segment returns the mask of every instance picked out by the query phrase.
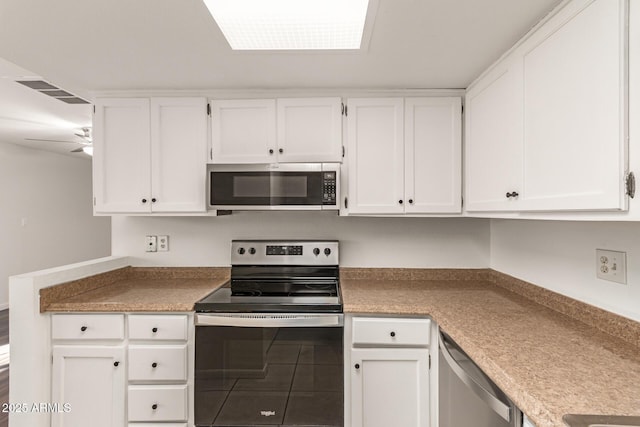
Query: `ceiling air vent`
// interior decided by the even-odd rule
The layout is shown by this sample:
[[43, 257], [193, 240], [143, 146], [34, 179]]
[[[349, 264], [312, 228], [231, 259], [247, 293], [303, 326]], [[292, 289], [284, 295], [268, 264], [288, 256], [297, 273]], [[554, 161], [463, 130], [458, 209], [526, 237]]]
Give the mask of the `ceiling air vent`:
[[25, 86], [69, 104], [89, 104], [89, 102], [51, 84], [41, 80], [20, 80], [16, 82]]

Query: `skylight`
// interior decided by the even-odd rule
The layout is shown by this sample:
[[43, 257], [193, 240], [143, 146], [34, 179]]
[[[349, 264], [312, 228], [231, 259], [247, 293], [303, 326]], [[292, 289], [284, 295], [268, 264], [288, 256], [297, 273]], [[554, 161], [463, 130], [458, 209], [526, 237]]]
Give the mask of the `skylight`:
[[203, 0], [233, 50], [346, 50], [361, 49], [368, 5], [368, 0]]

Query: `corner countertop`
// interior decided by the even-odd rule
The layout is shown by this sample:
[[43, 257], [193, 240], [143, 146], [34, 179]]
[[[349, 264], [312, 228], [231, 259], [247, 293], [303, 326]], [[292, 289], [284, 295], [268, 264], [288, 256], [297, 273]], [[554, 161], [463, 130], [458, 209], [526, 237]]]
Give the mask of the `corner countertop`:
[[[633, 340], [638, 338], [639, 324], [591, 306], [577, 307], [575, 301], [547, 291], [541, 296], [536, 294], [538, 288], [531, 285], [529, 298], [507, 289], [513, 278], [486, 269], [455, 280], [448, 278], [421, 278], [400, 273], [376, 275], [377, 280], [360, 273], [347, 273], [341, 281], [345, 313], [381, 315], [428, 315], [468, 353], [471, 357], [538, 427], [565, 427], [562, 416], [570, 414], [640, 415], [640, 349]], [[576, 319], [581, 311], [609, 329], [607, 333]], [[568, 303], [576, 317], [561, 314]], [[623, 338], [612, 335], [618, 326]], [[525, 285], [518, 283], [519, 289], [526, 292]]]
[[[492, 270], [382, 269], [341, 268], [341, 288], [345, 313], [379, 315], [415, 315], [432, 317], [538, 427], [565, 427], [561, 417], [566, 414], [640, 415], [640, 323], [604, 311]], [[40, 312], [192, 311], [194, 303], [228, 281], [229, 268], [153, 268], [125, 267], [40, 290]]]
[[40, 312], [153, 312], [192, 311], [196, 302], [224, 284], [229, 280], [229, 268], [154, 268], [126, 267], [120, 269], [47, 288], [40, 289]]

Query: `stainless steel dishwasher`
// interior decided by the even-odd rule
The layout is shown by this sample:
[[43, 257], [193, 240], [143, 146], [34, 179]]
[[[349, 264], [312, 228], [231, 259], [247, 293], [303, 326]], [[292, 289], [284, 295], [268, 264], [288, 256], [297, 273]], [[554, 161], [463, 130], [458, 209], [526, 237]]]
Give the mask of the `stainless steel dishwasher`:
[[522, 427], [522, 413], [509, 399], [460, 348], [448, 335], [440, 331], [439, 338], [439, 427]]

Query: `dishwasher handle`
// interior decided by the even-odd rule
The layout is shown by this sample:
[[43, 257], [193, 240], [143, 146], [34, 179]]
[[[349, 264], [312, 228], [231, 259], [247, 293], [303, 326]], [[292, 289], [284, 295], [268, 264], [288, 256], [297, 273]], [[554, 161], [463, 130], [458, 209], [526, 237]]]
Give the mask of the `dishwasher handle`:
[[511, 407], [505, 403], [484, 387], [471, 375], [465, 371], [463, 367], [458, 364], [454, 359], [449, 350], [446, 343], [447, 340], [441, 331], [439, 342], [439, 347], [445, 360], [451, 369], [461, 381], [492, 409], [496, 413], [506, 421], [511, 422]]

